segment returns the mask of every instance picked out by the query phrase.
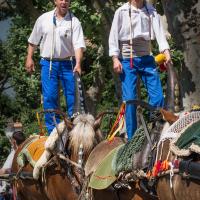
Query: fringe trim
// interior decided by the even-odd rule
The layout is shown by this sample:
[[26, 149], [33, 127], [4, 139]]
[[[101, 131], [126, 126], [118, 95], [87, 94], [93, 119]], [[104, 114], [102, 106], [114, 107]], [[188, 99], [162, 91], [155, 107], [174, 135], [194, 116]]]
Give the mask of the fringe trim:
[[180, 133], [177, 133], [177, 138], [173, 139], [170, 144], [170, 151], [174, 153], [175, 155], [180, 156], [188, 156], [192, 153], [191, 152], [189, 148], [187, 149], [179, 149], [175, 144], [183, 133], [184, 133], [186, 129], [193, 125], [193, 123], [190, 124], [184, 128], [182, 130]]
[[197, 145], [193, 143], [192, 144], [190, 147], [190, 150], [193, 152], [200, 154], [200, 146]]

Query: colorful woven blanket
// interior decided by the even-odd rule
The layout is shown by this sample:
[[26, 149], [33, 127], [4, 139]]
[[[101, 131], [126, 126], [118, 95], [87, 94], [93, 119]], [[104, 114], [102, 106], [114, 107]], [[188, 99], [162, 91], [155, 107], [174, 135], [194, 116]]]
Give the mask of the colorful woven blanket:
[[22, 151], [18, 154], [17, 161], [19, 166], [24, 166], [29, 162], [33, 168], [35, 165], [35, 164], [40, 157], [44, 151], [45, 150], [45, 146], [44, 146], [47, 139], [48, 138], [43, 136], [41, 137], [39, 136], [37, 137], [38, 136], [34, 137], [23, 147]]

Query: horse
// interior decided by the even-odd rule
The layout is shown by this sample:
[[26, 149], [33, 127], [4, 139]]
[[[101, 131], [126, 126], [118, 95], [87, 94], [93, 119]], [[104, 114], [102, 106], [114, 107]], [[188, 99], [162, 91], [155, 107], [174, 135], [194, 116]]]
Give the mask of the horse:
[[[86, 194], [89, 190], [89, 199], [100, 200], [100, 199], [127, 200], [153, 200], [157, 199], [157, 197], [149, 194], [142, 186], [140, 179], [135, 175], [136, 171], [141, 171], [139, 170], [147, 169], [149, 165], [149, 155], [153, 155], [152, 147], [147, 138], [145, 136], [144, 142], [142, 146], [140, 151], [136, 152], [132, 161], [132, 167], [133, 173], [129, 171], [128, 174], [125, 172], [122, 180], [119, 176], [114, 183], [113, 183], [107, 188], [100, 190], [89, 188], [87, 184], [83, 194]], [[85, 168], [85, 172], [87, 181], [89, 181], [91, 176], [96, 170], [100, 163], [109, 152], [118, 146], [126, 142], [122, 139], [116, 137], [113, 142], [109, 143], [110, 142], [104, 140], [93, 149], [86, 163]], [[151, 140], [153, 144], [157, 142], [160, 137], [160, 133], [162, 128], [162, 123], [157, 122], [153, 128], [150, 135]], [[164, 111], [162, 112], [167, 120], [171, 122], [176, 119], [173, 115], [169, 117], [166, 117], [169, 113]], [[122, 183], [125, 179], [125, 184]], [[132, 178], [134, 175], [134, 181]], [[144, 178], [143, 176], [139, 178]], [[132, 156], [132, 151], [131, 154]]]
[[[177, 172], [179, 171], [178, 166], [176, 166], [176, 169], [169, 171], [171, 170], [158, 174], [158, 177], [155, 178], [156, 183], [155, 183], [157, 195], [160, 200], [195, 200], [200, 198], [200, 184], [199, 179], [193, 178], [186, 178]], [[182, 119], [180, 111], [183, 105], [181, 98], [181, 93], [180, 86], [177, 75], [173, 67], [169, 64], [167, 73], [168, 73], [166, 107], [171, 111], [179, 113], [180, 117], [180, 121]], [[177, 160], [177, 156], [172, 152], [170, 147], [171, 145], [171, 141], [178, 137], [178, 134], [173, 134], [169, 132], [169, 133], [163, 142], [162, 135], [170, 128], [168, 123], [163, 125], [163, 129], [160, 135], [162, 137], [158, 140], [162, 140], [157, 147], [158, 151], [157, 153], [157, 157], [160, 162], [167, 161], [170, 163]], [[200, 158], [198, 154], [193, 154], [189, 156], [179, 157], [178, 162], [172, 165], [180, 165], [177, 163], [186, 160], [186, 169], [188, 168], [191, 160], [193, 160], [191, 164], [197, 164], [200, 162]], [[176, 124], [172, 124], [172, 126], [176, 126]], [[183, 113], [187, 113], [184, 110]]]
[[[156, 122], [154, 127], [151, 131], [150, 138], [151, 142], [146, 137], [142, 150], [134, 154], [133, 166], [132, 167], [133, 173], [130, 172], [130, 177], [126, 182], [128, 183], [128, 187], [122, 184], [121, 183], [121, 187], [115, 188], [115, 182], [107, 188], [102, 190], [98, 190], [86, 187], [89, 191], [90, 199], [101, 200], [99, 199], [128, 200], [141, 200], [158, 199], [158, 197], [154, 195], [149, 194], [148, 188], [143, 183], [140, 179], [137, 178], [133, 180], [130, 179], [134, 176], [135, 178], [135, 171], [144, 169], [147, 171], [148, 167], [152, 167], [149, 162], [149, 155], [153, 155], [156, 154], [152, 150], [156, 145], [160, 138], [160, 134], [163, 127], [163, 122]], [[178, 81], [177, 76], [172, 66], [168, 66], [168, 75], [167, 100], [166, 106], [169, 110], [173, 110], [174, 107], [178, 108], [179, 106], [175, 100], [177, 97], [173, 91], [178, 87]], [[161, 114], [164, 120], [171, 124], [175, 122], [179, 118], [172, 113], [166, 111], [163, 109], [158, 110]], [[105, 152], [107, 147], [104, 145], [99, 149], [98, 149], [103, 142], [94, 148], [90, 155], [94, 154], [93, 157], [98, 158], [100, 154], [101, 161], [103, 152]], [[88, 167], [89, 166], [91, 170], [87, 171], [86, 176], [90, 177], [90, 173], [94, 173], [97, 164], [93, 160], [89, 158], [86, 164], [86, 166], [89, 161]], [[141, 106], [145, 106], [149, 108], [146, 103], [143, 102]], [[137, 100], [133, 100], [131, 103], [138, 104]], [[142, 179], [146, 181], [146, 178], [142, 177]], [[119, 179], [119, 186], [120, 184], [120, 176]], [[139, 105], [142, 102], [140, 101]], [[154, 143], [152, 144], [149, 143]]]
[[[40, 164], [36, 166], [42, 165], [43, 173], [39, 172], [41, 169], [36, 167], [36, 174], [35, 176], [38, 180], [33, 179], [29, 177], [33, 172], [33, 168], [30, 163], [26, 163], [26, 165], [20, 168], [17, 161], [19, 155], [22, 150], [34, 137], [27, 139], [18, 149], [14, 157], [12, 169], [12, 173], [17, 174], [14, 183], [19, 200], [77, 200], [82, 186], [82, 177], [84, 176], [82, 167], [90, 152], [94, 147], [97, 144], [102, 140], [102, 135], [99, 128], [104, 113], [95, 120], [92, 115], [85, 114], [81, 114], [74, 119], [72, 123], [67, 119], [59, 124], [57, 126], [47, 140], [45, 146], [46, 149], [39, 160], [43, 157]], [[67, 139], [60, 151], [60, 148], [63, 144], [62, 139], [64, 135]], [[54, 140], [60, 139], [56, 146], [50, 138]], [[45, 163], [42, 161], [46, 158]]]
[[[100, 125], [103, 117], [107, 112], [98, 115], [95, 120], [91, 114], [85, 114], [87, 110], [85, 102], [83, 84], [79, 75], [76, 71], [75, 74], [75, 97], [73, 121], [71, 122], [67, 117], [65, 113], [58, 110], [49, 110], [45, 111], [54, 115], [53, 120], [54, 118], [55, 128], [42, 146], [43, 153], [38, 154], [39, 160], [35, 163], [34, 170], [30, 162], [26, 162], [18, 156], [22, 154], [20, 154], [27, 145], [33, 144], [33, 140], [43, 140], [39, 138], [32, 137], [27, 139], [18, 149], [15, 154], [12, 167], [12, 173], [15, 174], [14, 184], [14, 191], [21, 200], [77, 200], [82, 186], [82, 181], [84, 174], [83, 167], [86, 160], [91, 151], [97, 143], [98, 144], [102, 139], [102, 135], [100, 129]], [[55, 116], [62, 115], [64, 120], [58, 124]], [[21, 160], [21, 165], [18, 164], [19, 160]]]
[[[198, 169], [200, 166], [198, 163], [200, 163], [200, 158], [199, 154], [195, 153], [193, 153], [190, 155], [180, 156], [182, 155], [176, 155], [171, 147], [173, 140], [177, 141], [179, 133], [178, 125], [182, 121], [177, 121], [177, 124], [174, 124], [174, 130], [178, 130], [175, 133], [174, 137], [170, 138], [166, 138], [159, 146], [158, 157], [161, 161], [168, 160], [169, 163], [175, 163], [176, 160], [179, 165], [180, 166], [174, 166], [175, 164], [173, 166], [175, 169], [170, 172], [164, 173], [157, 177], [157, 184], [156, 188], [159, 199], [164, 200], [195, 200], [200, 198], [200, 182], [198, 178], [196, 178], [200, 175], [196, 174], [198, 176], [196, 177], [192, 177], [186, 176], [192, 171], [185, 172], [186, 174], [179, 173], [181, 163], [183, 163], [183, 167], [184, 166], [186, 171], [189, 170], [189, 166], [195, 165], [196, 167], [194, 168]], [[188, 117], [187, 116], [190, 116], [194, 113], [191, 113], [179, 119], [183, 121], [185, 120], [183, 119]], [[187, 125], [192, 118], [191, 116], [189, 120], [189, 117], [187, 120]], [[183, 125], [180, 127], [184, 129]]]

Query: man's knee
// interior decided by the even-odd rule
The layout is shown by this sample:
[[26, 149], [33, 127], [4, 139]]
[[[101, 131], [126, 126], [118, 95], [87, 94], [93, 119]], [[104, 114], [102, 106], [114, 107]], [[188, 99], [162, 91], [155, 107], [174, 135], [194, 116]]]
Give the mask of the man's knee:
[[54, 95], [50, 95], [43, 97], [44, 104], [44, 108], [56, 108], [58, 103], [57, 101], [58, 101], [57, 97]]
[[163, 107], [164, 105], [164, 98], [162, 94], [159, 94], [154, 97], [152, 102], [153, 106], [158, 107]]

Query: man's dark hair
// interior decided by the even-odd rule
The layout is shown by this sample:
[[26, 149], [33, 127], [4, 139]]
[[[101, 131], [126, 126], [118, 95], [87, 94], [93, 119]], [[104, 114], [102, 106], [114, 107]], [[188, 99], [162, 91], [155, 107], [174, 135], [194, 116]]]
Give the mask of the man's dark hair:
[[18, 146], [25, 141], [25, 137], [22, 131], [17, 131], [13, 133], [12, 137], [16, 142], [16, 143]]

